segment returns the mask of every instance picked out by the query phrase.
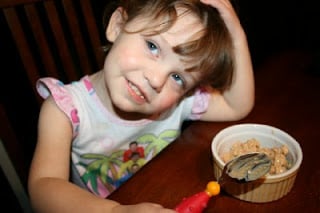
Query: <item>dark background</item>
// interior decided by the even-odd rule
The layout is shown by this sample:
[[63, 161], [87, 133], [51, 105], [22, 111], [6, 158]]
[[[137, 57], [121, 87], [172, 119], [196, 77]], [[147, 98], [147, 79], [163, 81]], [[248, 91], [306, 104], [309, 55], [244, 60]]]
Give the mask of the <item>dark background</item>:
[[[277, 55], [292, 51], [300, 51], [310, 55], [312, 60], [307, 70], [317, 79], [320, 75], [320, 68], [319, 21], [320, 19], [316, 1], [281, 0], [265, 1], [239, 0], [234, 2], [242, 24], [246, 32], [254, 66], [256, 73], [265, 61]], [[15, 165], [24, 185], [26, 185], [28, 169], [36, 141], [37, 118], [38, 118], [39, 107], [33, 95], [31, 86], [29, 85], [23, 70], [20, 59], [3, 18], [3, 14], [0, 14], [0, 53], [1, 66], [0, 101], [8, 112], [8, 116], [13, 125], [16, 132], [19, 143], [16, 153], [10, 149], [11, 158], [14, 158]], [[2, 203], [14, 212], [19, 212], [19, 207], [11, 190], [2, 172], [0, 170], [0, 198]], [[97, 18], [97, 23], [101, 28], [101, 36], [103, 37], [102, 23], [101, 20], [103, 8], [107, 0], [94, 0], [94, 7]]]

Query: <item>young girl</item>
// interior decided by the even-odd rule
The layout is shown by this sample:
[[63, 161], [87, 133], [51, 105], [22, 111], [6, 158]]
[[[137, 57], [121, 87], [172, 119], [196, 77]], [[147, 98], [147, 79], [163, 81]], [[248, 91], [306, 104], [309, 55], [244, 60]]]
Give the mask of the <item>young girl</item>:
[[90, 76], [84, 76], [80, 81], [65, 85], [54, 78], [44, 78], [39, 80], [37, 88], [41, 96], [45, 98], [40, 114], [38, 141], [31, 167], [29, 181], [29, 190], [31, 201], [36, 212], [149, 212], [175, 212], [157, 204], [145, 203], [127, 206], [105, 198], [168, 145], [179, 136], [181, 126], [184, 120], [227, 121], [241, 119], [249, 113], [254, 104], [254, 84], [252, 67], [246, 37], [231, 3], [227, 0], [120, 0], [117, 9], [113, 11], [105, 31], [106, 38], [112, 45], [106, 57], [103, 69]]

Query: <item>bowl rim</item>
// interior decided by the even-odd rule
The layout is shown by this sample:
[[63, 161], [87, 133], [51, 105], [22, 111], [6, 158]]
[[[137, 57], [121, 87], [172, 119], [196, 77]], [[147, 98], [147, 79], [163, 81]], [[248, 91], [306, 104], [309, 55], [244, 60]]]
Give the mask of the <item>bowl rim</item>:
[[213, 157], [218, 163], [223, 168], [225, 164], [221, 158], [219, 154], [217, 148], [216, 150], [215, 145], [217, 142], [222, 136], [223, 135], [232, 130], [240, 128], [248, 128], [257, 129], [259, 128], [266, 129], [266, 128], [276, 132], [281, 135], [285, 137], [290, 141], [291, 141], [296, 151], [297, 158], [295, 163], [291, 168], [284, 172], [280, 174], [274, 175], [269, 175], [265, 177], [268, 179], [277, 179], [282, 178], [288, 176], [290, 176], [298, 170], [302, 162], [303, 156], [302, 150], [300, 145], [297, 140], [290, 135], [286, 132], [274, 126], [269, 125], [265, 124], [253, 123], [244, 123], [240, 124], [235, 124], [227, 127], [219, 131], [213, 138], [211, 144], [211, 149], [213, 156]]

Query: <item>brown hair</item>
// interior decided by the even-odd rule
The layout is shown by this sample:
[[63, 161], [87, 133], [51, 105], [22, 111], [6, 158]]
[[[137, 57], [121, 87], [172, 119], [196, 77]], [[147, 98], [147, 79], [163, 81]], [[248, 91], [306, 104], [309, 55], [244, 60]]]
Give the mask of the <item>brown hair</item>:
[[232, 41], [226, 26], [218, 11], [214, 8], [208, 5], [203, 4], [198, 0], [119, 0], [109, 7], [107, 9], [104, 18], [104, 24], [106, 28], [111, 13], [118, 7], [122, 7], [124, 10], [124, 16], [127, 23], [138, 17], [148, 17], [150, 20], [150, 25], [146, 26], [138, 32], [152, 29], [155, 35], [156, 34], [167, 31], [175, 22], [178, 18], [177, 13], [177, 8], [182, 8], [194, 14], [198, 17], [200, 22], [204, 27], [198, 39], [182, 44], [173, 48], [176, 53], [184, 57], [187, 61], [194, 65], [187, 71], [198, 71], [202, 72], [202, 80], [199, 84], [209, 84], [216, 89], [222, 91], [228, 88], [232, 82], [234, 61]]

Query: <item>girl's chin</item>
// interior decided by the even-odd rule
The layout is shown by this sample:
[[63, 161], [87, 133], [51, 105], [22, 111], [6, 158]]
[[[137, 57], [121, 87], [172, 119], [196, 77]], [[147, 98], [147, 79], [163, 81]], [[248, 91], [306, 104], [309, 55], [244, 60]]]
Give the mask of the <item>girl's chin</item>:
[[152, 117], [152, 115], [140, 112], [132, 111], [129, 109], [125, 108], [121, 108], [114, 106], [114, 111], [117, 116], [125, 120], [139, 120], [148, 118]]

